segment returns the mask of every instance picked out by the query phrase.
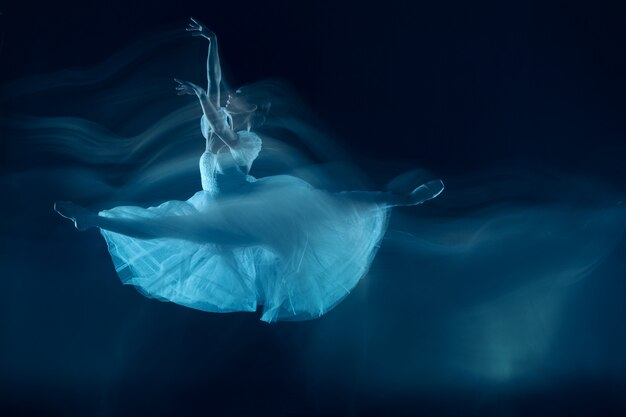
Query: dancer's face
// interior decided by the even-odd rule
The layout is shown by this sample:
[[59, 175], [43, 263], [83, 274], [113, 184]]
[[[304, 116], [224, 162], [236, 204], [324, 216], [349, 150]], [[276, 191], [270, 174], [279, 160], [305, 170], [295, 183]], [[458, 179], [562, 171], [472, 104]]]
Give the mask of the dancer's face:
[[241, 95], [237, 94], [229, 94], [228, 97], [225, 108], [230, 114], [237, 113], [251, 113], [257, 110], [257, 106], [246, 101]]
[[234, 130], [240, 130], [247, 129], [249, 120], [251, 115], [256, 111], [256, 106], [248, 104], [244, 100], [239, 97], [235, 95], [229, 95], [225, 108], [228, 113], [232, 119]]

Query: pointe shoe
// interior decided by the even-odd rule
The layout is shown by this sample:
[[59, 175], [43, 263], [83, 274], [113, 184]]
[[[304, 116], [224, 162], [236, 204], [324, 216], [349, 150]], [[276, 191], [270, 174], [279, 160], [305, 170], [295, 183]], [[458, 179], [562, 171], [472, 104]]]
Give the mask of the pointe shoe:
[[89, 211], [71, 202], [67, 201], [58, 201], [54, 203], [54, 209], [57, 213], [63, 217], [73, 221], [75, 226], [78, 230], [83, 231], [90, 227], [85, 220], [92, 214]]
[[433, 180], [421, 185], [413, 190], [408, 196], [409, 201], [411, 205], [415, 205], [420, 204], [428, 200], [433, 199], [443, 192], [445, 188], [444, 183], [440, 180]]

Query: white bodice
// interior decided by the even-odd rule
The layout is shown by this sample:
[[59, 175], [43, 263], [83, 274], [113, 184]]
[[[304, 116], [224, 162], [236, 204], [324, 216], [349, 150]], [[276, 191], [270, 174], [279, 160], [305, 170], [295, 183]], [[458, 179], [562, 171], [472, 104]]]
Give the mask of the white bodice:
[[253, 132], [245, 131], [237, 132], [238, 140], [237, 144], [231, 148], [224, 147], [220, 152], [214, 153], [207, 151], [203, 153], [200, 159], [200, 169], [202, 185], [203, 190], [208, 191], [215, 194], [219, 192], [238, 187], [249, 180], [248, 172], [252, 164], [257, 157], [262, 147], [262, 142], [259, 136]]

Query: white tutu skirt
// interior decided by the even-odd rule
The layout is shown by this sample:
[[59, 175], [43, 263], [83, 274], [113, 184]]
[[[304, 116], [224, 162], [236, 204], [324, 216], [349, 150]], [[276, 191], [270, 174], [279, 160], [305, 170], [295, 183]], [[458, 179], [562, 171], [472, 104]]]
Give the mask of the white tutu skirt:
[[334, 307], [353, 289], [368, 270], [378, 248], [386, 228], [389, 210], [378, 204], [354, 201], [346, 194], [337, 194], [318, 190], [300, 179], [290, 176], [274, 176], [246, 183], [229, 192], [215, 196], [202, 190], [186, 201], [170, 201], [152, 208], [118, 207], [100, 212], [99, 216], [129, 220], [140, 228], [157, 228], [156, 238], [141, 239], [101, 229], [118, 274], [123, 283], [133, 285], [146, 296], [209, 312], [256, 311], [258, 306], [263, 305], [262, 320], [269, 322], [280, 320], [302, 320], [318, 317]]

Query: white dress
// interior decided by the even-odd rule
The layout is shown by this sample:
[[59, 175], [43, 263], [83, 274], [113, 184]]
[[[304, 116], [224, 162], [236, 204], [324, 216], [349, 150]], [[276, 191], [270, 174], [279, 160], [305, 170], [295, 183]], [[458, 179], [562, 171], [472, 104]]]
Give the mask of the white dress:
[[[389, 209], [373, 203], [353, 201], [347, 194], [338, 194], [316, 189], [306, 182], [294, 176], [281, 175], [256, 179], [246, 174], [240, 167], [249, 167], [261, 151], [261, 139], [254, 132], [240, 131], [237, 147], [217, 154], [205, 152], [200, 159], [200, 169], [203, 189], [185, 201], [169, 201], [152, 208], [118, 207], [100, 212], [99, 216], [128, 220], [147, 227], [157, 224], [159, 229], [167, 231], [161, 238], [141, 239], [101, 229], [117, 272], [123, 283], [133, 285], [146, 296], [209, 312], [255, 311], [262, 305], [262, 320], [269, 322], [279, 320], [300, 320], [318, 317], [331, 309], [347, 296], [368, 271], [386, 228]], [[181, 227], [180, 219], [185, 219], [185, 227]], [[203, 124], [204, 136], [209, 134]]]

